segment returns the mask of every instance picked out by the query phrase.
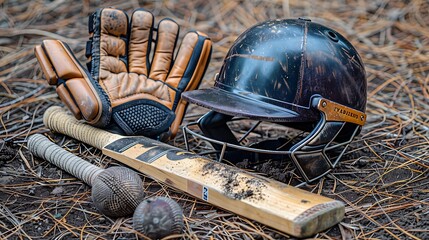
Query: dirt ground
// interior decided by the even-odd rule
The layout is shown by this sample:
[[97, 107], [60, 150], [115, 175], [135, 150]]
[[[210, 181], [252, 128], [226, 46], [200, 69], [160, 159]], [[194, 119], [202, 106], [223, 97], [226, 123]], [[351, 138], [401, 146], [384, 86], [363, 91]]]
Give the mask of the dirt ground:
[[[151, 10], [158, 20], [169, 16], [181, 25], [181, 35], [192, 29], [206, 32], [214, 42], [212, 59], [200, 88], [210, 87], [213, 83], [213, 77], [220, 68], [227, 51], [239, 34], [256, 23], [270, 19], [306, 17], [335, 29], [346, 37], [358, 50], [366, 66], [368, 86], [367, 122], [361, 133], [351, 145], [339, 165], [331, 174], [312, 185], [304, 186], [305, 190], [343, 201], [346, 205], [345, 218], [341, 223], [314, 236], [320, 239], [429, 239], [429, 100], [429, 2], [425, 0], [350, 0], [314, 1], [297, 0], [247, 1], [182, 0], [158, 1], [118, 0], [114, 1], [16, 0], [0, 0], [0, 239], [135, 239], [136, 235], [132, 228], [131, 218], [111, 218], [98, 214], [90, 199], [90, 188], [81, 181], [52, 165], [31, 155], [25, 145], [28, 136], [35, 133], [45, 134], [65, 149], [103, 168], [120, 164], [104, 155], [94, 148], [59, 134], [54, 134], [44, 127], [42, 120], [43, 113], [49, 106], [62, 105], [53, 88], [46, 83], [33, 53], [33, 47], [45, 39], [59, 39], [68, 43], [77, 56], [84, 64], [88, 15], [100, 7], [113, 6], [129, 11], [141, 7]], [[184, 211], [184, 234], [175, 237], [186, 239], [290, 239], [288, 235], [253, 221], [222, 210], [142, 176], [147, 196], [167, 196], [177, 200]], [[293, 165], [287, 161], [271, 161], [255, 165], [242, 162], [238, 166], [287, 183], [296, 176]], [[291, 132], [271, 124], [262, 124], [253, 137], [281, 137]], [[197, 119], [206, 110], [190, 105], [184, 123]], [[182, 131], [171, 144], [185, 149]], [[234, 126], [237, 132], [244, 130], [244, 126]], [[198, 143], [195, 149], [205, 147]]]

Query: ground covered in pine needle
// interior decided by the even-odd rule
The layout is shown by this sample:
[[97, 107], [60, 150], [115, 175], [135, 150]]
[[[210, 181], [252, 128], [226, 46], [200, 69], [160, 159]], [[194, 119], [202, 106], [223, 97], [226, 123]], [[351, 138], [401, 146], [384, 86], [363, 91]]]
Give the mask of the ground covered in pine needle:
[[[52, 87], [47, 84], [33, 54], [33, 47], [45, 39], [59, 39], [68, 43], [79, 59], [84, 63], [88, 15], [100, 7], [112, 6], [130, 11], [141, 6], [151, 10], [158, 20], [169, 16], [181, 25], [182, 35], [192, 28], [207, 33], [214, 42], [212, 60], [200, 88], [213, 85], [213, 77], [220, 68], [227, 51], [239, 34], [256, 23], [270, 19], [305, 17], [339, 31], [356, 47], [365, 64], [368, 83], [367, 123], [332, 174], [304, 188], [309, 191], [343, 201], [346, 205], [345, 218], [341, 223], [315, 236], [324, 239], [429, 239], [429, 69], [429, 2], [424, 0], [358, 0], [307, 1], [303, 0], [243, 1], [186, 0], [154, 1], [120, 0], [116, 1], [14, 0], [0, 0], [0, 239], [136, 239], [130, 218], [113, 219], [99, 214], [90, 200], [90, 188], [81, 181], [40, 159], [33, 157], [26, 148], [26, 140], [30, 134], [43, 133], [65, 149], [103, 168], [120, 164], [102, 155], [98, 150], [61, 135], [51, 133], [42, 123], [44, 110], [53, 105], [63, 106]], [[289, 239], [287, 235], [256, 222], [219, 209], [142, 176], [148, 196], [167, 196], [177, 200], [184, 210], [185, 225], [183, 235], [177, 236], [186, 239]], [[273, 162], [250, 167], [244, 163], [241, 167], [281, 181], [286, 181], [295, 174], [290, 162]], [[286, 130], [265, 124], [257, 130], [261, 134], [282, 136]], [[196, 120], [205, 110], [192, 106], [188, 110], [185, 122]], [[171, 144], [185, 148], [182, 133]]]

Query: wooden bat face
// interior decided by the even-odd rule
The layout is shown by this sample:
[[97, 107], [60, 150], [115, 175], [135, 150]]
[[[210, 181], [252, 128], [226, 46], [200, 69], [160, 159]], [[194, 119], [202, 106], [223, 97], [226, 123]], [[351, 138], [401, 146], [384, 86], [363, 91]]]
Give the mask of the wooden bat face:
[[101, 149], [105, 155], [109, 156], [145, 174], [150, 177], [212, 204], [240, 215], [257, 221], [296, 237], [307, 237], [337, 224], [344, 217], [344, 204], [340, 202], [296, 188], [287, 185], [273, 180], [252, 174], [238, 168], [223, 164], [157, 141], [142, 137], [124, 137], [112, 134], [79, 122], [58, 108], [46, 111], [44, 119], [45, 125], [54, 130], [63, 133]]

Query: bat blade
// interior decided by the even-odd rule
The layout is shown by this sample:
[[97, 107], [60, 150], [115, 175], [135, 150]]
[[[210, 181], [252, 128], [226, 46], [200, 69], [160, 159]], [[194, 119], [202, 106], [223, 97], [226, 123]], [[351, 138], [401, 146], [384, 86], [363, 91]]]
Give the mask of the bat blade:
[[104, 154], [147, 175], [152, 178], [165, 183], [172, 187], [217, 206], [237, 214], [262, 223], [296, 237], [309, 237], [340, 222], [344, 216], [344, 203], [302, 190], [277, 181], [252, 174], [238, 168], [220, 163], [163, 143], [143, 137], [124, 137], [101, 130], [79, 122], [59, 108], [53, 108], [46, 111], [44, 118], [45, 125], [52, 130], [62, 133], [101, 149]]

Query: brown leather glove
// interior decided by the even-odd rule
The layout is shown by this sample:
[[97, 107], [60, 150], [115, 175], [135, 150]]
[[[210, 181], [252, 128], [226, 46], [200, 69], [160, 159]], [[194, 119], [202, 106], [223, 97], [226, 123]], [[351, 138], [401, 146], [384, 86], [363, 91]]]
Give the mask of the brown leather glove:
[[[167, 18], [160, 21], [156, 30], [154, 26], [154, 16], [146, 10], [138, 9], [134, 11], [129, 22], [127, 14], [123, 11], [111, 8], [106, 8], [98, 10], [90, 16], [89, 23], [90, 40], [87, 44], [87, 56], [90, 60], [87, 71], [77, 60], [66, 43], [56, 40], [46, 40], [39, 46], [35, 47], [35, 54], [49, 84], [57, 86], [57, 93], [61, 99], [78, 119], [82, 118], [93, 125], [122, 133], [128, 135], [143, 135], [164, 140], [168, 138], [174, 137], [183, 118], [187, 103], [181, 99], [181, 93], [198, 87], [209, 62], [211, 51], [211, 41], [205, 34], [196, 31], [188, 32], [184, 37], [175, 59], [173, 57], [179, 32], [179, 27], [177, 23]], [[151, 46], [155, 34], [155, 49], [151, 59]]]

